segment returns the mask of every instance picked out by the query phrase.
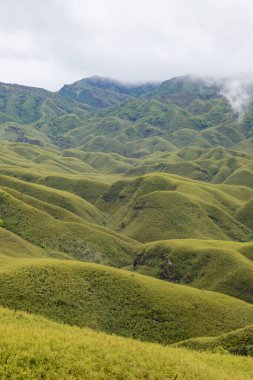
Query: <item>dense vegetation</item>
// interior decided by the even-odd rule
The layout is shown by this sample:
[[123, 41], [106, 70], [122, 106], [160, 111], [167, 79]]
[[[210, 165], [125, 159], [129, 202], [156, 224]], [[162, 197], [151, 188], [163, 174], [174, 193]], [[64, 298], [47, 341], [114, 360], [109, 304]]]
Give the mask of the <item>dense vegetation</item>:
[[63, 148], [72, 148], [77, 147], [85, 151], [115, 152], [128, 157], [144, 157], [151, 153], [164, 152], [174, 152], [181, 148], [189, 146], [202, 149], [219, 146], [230, 148], [240, 152], [251, 151], [252, 111], [250, 107], [242, 120], [238, 120], [226, 99], [221, 96], [221, 89], [216, 85], [209, 86], [203, 81], [193, 79], [189, 77], [176, 78], [159, 84], [150, 84], [138, 86], [129, 86], [98, 77], [94, 77], [79, 81], [71, 85], [66, 85], [57, 93], [22, 86], [1, 84], [0, 89], [0, 114], [2, 123], [0, 136], [2, 140], [26, 142], [42, 146], [55, 146]]
[[0, 376], [6, 378], [36, 379], [40, 378], [55, 379], [90, 379], [98, 380], [103, 379], [107, 380], [116, 379], [137, 380], [141, 379], [156, 380], [170, 380], [179, 379], [196, 380], [206, 378], [213, 380], [247, 380], [252, 379], [252, 360], [248, 358], [235, 358], [229, 355], [201, 353], [196, 353], [183, 349], [164, 347], [155, 344], [139, 342], [126, 338], [111, 336], [85, 328], [72, 327], [54, 323], [41, 317], [33, 316], [20, 312], [14, 312], [1, 308], [0, 313], [1, 324], [0, 329], [0, 355], [1, 359]]
[[249, 304], [233, 298], [216, 293], [202, 291], [185, 286], [168, 283], [148, 277], [119, 270], [92, 264], [77, 263], [72, 261], [34, 260], [21, 260], [15, 259], [2, 264], [0, 275], [0, 303], [12, 309], [38, 313], [60, 322], [90, 327], [119, 335], [134, 337], [139, 339], [165, 343], [171, 343], [193, 337], [207, 335], [216, 335], [253, 323], [253, 306]]
[[208, 240], [185, 239], [183, 240], [170, 240], [150, 243], [143, 245], [135, 256], [134, 261], [134, 270], [138, 272], [176, 283], [185, 284], [198, 288], [221, 292], [239, 298], [253, 304], [253, 260], [252, 262], [253, 243], [244, 244], [231, 242]]
[[17, 85], [0, 83], [0, 289], [0, 306], [7, 308], [0, 310], [0, 377], [4, 379], [60, 379], [64, 378], [105, 379], [252, 379], [253, 367], [252, 357], [253, 316], [253, 99], [240, 119], [221, 92], [221, 88], [190, 77], [173, 78], [160, 84], [129, 85], [93, 76], [65, 86], [58, 93]]
[[251, 325], [244, 328], [233, 331], [216, 337], [206, 338], [194, 338], [181, 342], [175, 345], [182, 347], [187, 347], [192, 349], [201, 350], [208, 350], [214, 352], [232, 353], [233, 354], [247, 356], [253, 356], [253, 326]]

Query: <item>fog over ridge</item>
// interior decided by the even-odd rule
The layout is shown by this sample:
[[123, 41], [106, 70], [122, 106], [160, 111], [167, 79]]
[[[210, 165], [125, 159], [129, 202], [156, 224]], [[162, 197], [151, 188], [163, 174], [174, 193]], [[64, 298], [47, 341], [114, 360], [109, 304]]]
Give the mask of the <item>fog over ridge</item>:
[[105, 77], [114, 78], [119, 81], [132, 83], [164, 81], [173, 77], [188, 74], [199, 77], [211, 77], [220, 82], [225, 78], [237, 78], [223, 83], [224, 88], [222, 92], [230, 101], [235, 111], [241, 113], [248, 100], [248, 83], [253, 83], [253, 50], [251, 42], [253, 35], [253, 25], [252, 21], [253, 3], [248, 0], [170, 0], [121, 0], [96, 0], [92, 2], [87, 0], [45, 0], [41, 3], [30, 0], [1, 0], [0, 8], [0, 81], [42, 87], [56, 92], [64, 83], [72, 83], [79, 79], [96, 74]]

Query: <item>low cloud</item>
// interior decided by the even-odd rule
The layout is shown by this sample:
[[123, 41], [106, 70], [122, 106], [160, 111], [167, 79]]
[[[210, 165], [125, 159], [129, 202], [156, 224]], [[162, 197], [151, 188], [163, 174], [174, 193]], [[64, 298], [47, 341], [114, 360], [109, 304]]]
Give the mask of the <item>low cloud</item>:
[[221, 82], [221, 94], [226, 97], [230, 104], [233, 110], [238, 116], [241, 120], [246, 110], [250, 100], [252, 97], [252, 89], [253, 83], [252, 78], [246, 77], [240, 77], [238, 78], [232, 78], [225, 80]]
[[[253, 50], [251, 42], [253, 37], [253, 25], [252, 21], [253, 3], [248, 0], [224, 0], [220, 1], [206, 0], [121, 0], [44, 0], [40, 2], [32, 0], [0, 0], [0, 81], [21, 83], [56, 90], [65, 83], [70, 83], [81, 78], [96, 74], [130, 82], [151, 81], [164, 80], [174, 76], [189, 74], [197, 76], [212, 76], [216, 78], [237, 77], [243, 74], [253, 77]], [[242, 89], [235, 84], [224, 90], [234, 107], [239, 113], [244, 101], [238, 94]]]

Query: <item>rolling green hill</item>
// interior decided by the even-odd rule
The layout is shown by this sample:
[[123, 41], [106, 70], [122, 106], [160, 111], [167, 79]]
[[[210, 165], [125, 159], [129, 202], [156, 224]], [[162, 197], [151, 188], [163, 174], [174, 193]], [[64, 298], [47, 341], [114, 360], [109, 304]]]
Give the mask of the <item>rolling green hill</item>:
[[244, 328], [233, 331], [229, 333], [223, 334], [217, 337], [205, 338], [194, 338], [175, 344], [179, 347], [186, 347], [191, 349], [202, 350], [217, 352], [222, 352], [223, 350], [233, 354], [247, 356], [253, 356], [253, 325]]
[[70, 256], [82, 260], [100, 262], [115, 266], [122, 266], [127, 265], [131, 262], [134, 247], [136, 243], [117, 234], [103, 227], [86, 222], [85, 220], [59, 208], [48, 205], [23, 196], [22, 201], [16, 197], [16, 193], [6, 191], [2, 190], [0, 194], [0, 209], [5, 228], [18, 235], [22, 238], [40, 247], [58, 250]]
[[30, 143], [36, 145], [46, 146], [49, 144], [57, 144], [63, 132], [80, 125], [81, 121], [89, 114], [90, 108], [70, 100], [67, 102], [62, 98], [51, 92], [38, 88], [16, 85], [0, 83], [0, 135], [2, 140], [22, 142]]
[[37, 260], [17, 260], [11, 260], [1, 267], [0, 276], [1, 293], [0, 298], [0, 304], [10, 308], [40, 314], [60, 322], [74, 325], [91, 327], [95, 329], [130, 337], [167, 344], [186, 339], [191, 337], [217, 335], [253, 323], [253, 306], [240, 300], [217, 293], [208, 292], [181, 285], [177, 285], [137, 274], [94, 264], [86, 264], [73, 261]]
[[31, 244], [25, 240], [1, 227], [0, 228], [0, 238], [1, 244], [0, 259], [4, 259], [12, 257], [22, 258], [25, 257], [38, 257], [38, 258], [50, 256], [46, 251], [37, 246]]
[[[189, 180], [175, 176], [171, 176], [163, 174], [151, 174], [132, 179], [115, 182], [103, 195], [97, 206], [102, 210], [114, 216], [116, 229], [126, 235], [141, 242], [181, 238], [189, 238], [229, 240], [244, 240], [252, 232], [249, 228], [239, 222], [235, 217], [235, 211], [244, 204], [235, 192], [232, 196], [230, 187], [230, 194], [226, 193], [226, 187], [222, 187]], [[246, 196], [252, 193], [246, 190]]]
[[190, 239], [183, 240], [172, 240], [148, 243], [142, 246], [139, 253], [134, 257], [133, 270], [141, 273], [153, 276], [175, 283], [186, 284], [195, 287], [224, 293], [251, 303], [253, 303], [253, 261], [243, 255], [244, 250], [252, 251], [253, 243], [244, 244], [232, 242]]
[[65, 377], [69, 379], [83, 378], [97, 380], [102, 379], [107, 380], [116, 379], [137, 380], [141, 379], [158, 380], [175, 380], [176, 378], [188, 380], [199, 380], [206, 378], [213, 380], [252, 380], [252, 359], [227, 355], [192, 352], [182, 348], [163, 347], [157, 344], [145, 343], [126, 338], [111, 336], [85, 328], [72, 327], [55, 323], [40, 317], [19, 312], [15, 312], [0, 308], [0, 354], [1, 358], [0, 377], [11, 378], [36, 379], [44, 377], [59, 380]]
[[233, 112], [226, 98], [221, 95], [221, 89], [219, 85], [207, 84], [205, 81], [185, 76], [171, 79], [160, 84], [128, 85], [109, 79], [97, 77], [86, 78], [69, 85], [65, 85], [57, 94], [41, 89], [1, 83], [0, 88], [0, 123], [0, 136], [2, 140], [18, 142], [25, 142], [45, 147], [78, 148], [92, 152], [100, 151], [107, 152], [114, 152], [129, 157], [144, 157], [151, 153], [162, 152], [172, 152], [188, 146], [204, 149], [220, 146], [241, 150], [244, 145], [249, 153], [251, 133], [252, 115], [252, 104], [248, 109], [243, 119], [239, 121]]

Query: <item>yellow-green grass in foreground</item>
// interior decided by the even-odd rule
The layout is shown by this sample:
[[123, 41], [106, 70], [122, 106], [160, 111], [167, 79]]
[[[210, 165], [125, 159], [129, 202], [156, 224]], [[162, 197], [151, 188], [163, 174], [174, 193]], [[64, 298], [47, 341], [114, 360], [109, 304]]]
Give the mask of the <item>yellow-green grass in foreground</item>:
[[40, 314], [60, 322], [90, 327], [108, 332], [149, 341], [164, 343], [171, 343], [193, 337], [218, 335], [253, 323], [253, 306], [240, 300], [218, 293], [203, 291], [182, 285], [178, 285], [122, 270], [95, 264], [82, 263], [75, 261], [32, 259], [14, 259], [2, 264], [0, 270], [0, 304], [10, 308]]
[[111, 336], [85, 328], [71, 327], [53, 322], [41, 317], [31, 315], [18, 311], [14, 312], [7, 309], [0, 308], [0, 375], [1, 379], [22, 379], [27, 380], [48, 379], [123, 380], [183, 380], [248, 380], [252, 379], [253, 362], [251, 358], [235, 357], [228, 355], [195, 352], [180, 348], [163, 347], [157, 344], [140, 342], [127, 338], [122, 338], [115, 336]]

